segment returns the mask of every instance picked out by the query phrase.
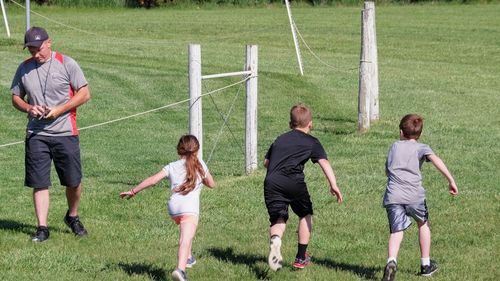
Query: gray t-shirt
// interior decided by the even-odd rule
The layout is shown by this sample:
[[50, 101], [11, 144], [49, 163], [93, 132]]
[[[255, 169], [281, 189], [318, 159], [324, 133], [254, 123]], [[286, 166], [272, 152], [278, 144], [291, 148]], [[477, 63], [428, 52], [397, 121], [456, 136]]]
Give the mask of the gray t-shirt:
[[[45, 105], [49, 107], [53, 107], [68, 102], [78, 90], [88, 84], [80, 67], [72, 58], [53, 51], [50, 60], [42, 64], [37, 63], [32, 57], [19, 65], [11, 85], [11, 89], [12, 95], [16, 95], [23, 98], [27, 96], [27, 102], [32, 105]], [[61, 115], [55, 120], [39, 119], [28, 115], [27, 135], [36, 134], [50, 136], [67, 136], [78, 135], [78, 131], [76, 123], [76, 108]]]
[[386, 172], [388, 176], [388, 180], [383, 202], [384, 206], [391, 204], [414, 204], [423, 202], [425, 199], [425, 191], [422, 185], [422, 177], [420, 169], [424, 161], [429, 161], [427, 156], [435, 153], [432, 150], [428, 145], [420, 143], [414, 140], [400, 140], [391, 145], [386, 162]]

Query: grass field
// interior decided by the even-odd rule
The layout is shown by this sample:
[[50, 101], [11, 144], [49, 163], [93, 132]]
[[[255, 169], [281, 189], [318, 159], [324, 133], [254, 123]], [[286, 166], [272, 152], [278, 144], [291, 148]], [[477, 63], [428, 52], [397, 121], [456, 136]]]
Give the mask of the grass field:
[[[291, 218], [282, 248], [286, 266], [278, 273], [267, 270], [268, 222], [263, 200], [263, 167], [250, 176], [244, 176], [244, 88], [234, 87], [204, 99], [205, 157], [212, 156], [209, 166], [218, 184], [216, 189], [203, 191], [200, 227], [193, 248], [199, 263], [187, 273], [191, 280], [379, 280], [385, 263], [388, 234], [385, 211], [381, 206], [385, 183], [384, 162], [389, 145], [398, 138], [398, 121], [405, 113], [416, 112], [425, 117], [425, 127], [421, 141], [429, 144], [450, 168], [460, 189], [460, 196], [453, 198], [447, 194], [447, 181], [428, 163], [423, 170], [432, 225], [432, 256], [441, 267], [432, 280], [499, 280], [500, 148], [500, 5], [429, 5], [377, 7], [377, 32], [380, 81], [380, 120], [365, 134], [357, 134], [357, 101], [360, 42], [360, 7], [298, 7], [293, 10], [295, 21], [307, 43], [328, 66], [315, 59], [302, 45], [305, 75], [299, 75], [286, 12], [283, 7], [200, 9], [68, 9], [32, 6], [32, 10], [51, 20], [32, 14], [32, 24], [46, 27], [53, 40], [54, 49], [71, 56], [79, 62], [90, 84], [93, 99], [78, 110], [78, 125], [82, 128], [166, 105], [188, 98], [187, 53], [189, 43], [201, 43], [203, 74], [238, 71], [243, 69], [245, 44], [259, 44], [259, 161], [275, 137], [287, 129], [289, 107], [302, 101], [313, 109], [315, 129], [311, 132], [323, 142], [346, 200], [339, 206], [329, 194], [326, 181], [317, 165], [307, 164], [306, 178], [315, 208], [314, 232], [309, 248], [313, 256], [313, 265], [300, 272], [291, 269], [296, 247], [296, 218]], [[0, 280], [170, 280], [170, 272], [175, 268], [178, 230], [166, 215], [167, 182], [145, 191], [130, 201], [119, 200], [118, 195], [176, 158], [175, 147], [178, 137], [188, 131], [187, 103], [119, 122], [80, 131], [85, 188], [80, 213], [90, 235], [82, 240], [74, 238], [62, 221], [66, 208], [63, 189], [54, 175], [49, 220], [52, 237], [46, 242], [37, 245], [29, 240], [36, 224], [30, 190], [24, 187], [23, 144], [0, 147]], [[16, 68], [29, 54], [21, 49], [25, 23], [24, 10], [11, 4], [7, 8], [13, 38], [7, 39], [3, 28], [0, 35], [0, 145], [23, 140], [26, 117], [11, 106], [9, 87]], [[407, 231], [399, 257], [398, 280], [418, 280], [419, 256], [416, 226]], [[226, 115], [236, 94], [237, 101], [220, 141], [211, 155], [222, 123], [219, 112]], [[204, 82], [203, 93], [239, 80], [232, 78]]]

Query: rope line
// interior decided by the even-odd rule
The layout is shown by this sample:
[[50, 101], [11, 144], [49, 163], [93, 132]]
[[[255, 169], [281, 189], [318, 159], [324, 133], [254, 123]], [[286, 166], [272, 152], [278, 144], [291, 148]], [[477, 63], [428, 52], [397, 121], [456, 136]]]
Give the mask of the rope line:
[[332, 69], [339, 71], [346, 72], [354, 70], [356, 70], [359, 68], [354, 68], [345, 70], [339, 69], [339, 68], [329, 64], [324, 61], [317, 55], [314, 52], [309, 46], [305, 40], [302, 36], [294, 20], [292, 18], [292, 22], [295, 29], [301, 40], [304, 44], [313, 57], [317, 59], [319, 62]]
[[[188, 98], [177, 102], [142, 112], [123, 117], [108, 121], [88, 126], [79, 129], [79, 131], [102, 126], [124, 120], [143, 115], [149, 113], [174, 106], [182, 103], [189, 102], [191, 98]], [[201, 95], [195, 102], [200, 98], [204, 96], [213, 94], [221, 91], [228, 88], [245, 82], [249, 79], [255, 76], [249, 76], [244, 79], [226, 86], [209, 92]], [[0, 144], [0, 148], [14, 145], [24, 143], [24, 141], [15, 142], [1, 145]]]
[[[214, 99], [213, 99], [212, 95], [210, 95], [208, 96], [212, 99], [211, 100], [219, 114], [222, 120], [224, 121], [226, 117], [224, 117], [224, 116], [220, 110], [218, 108], [217, 104], [216, 104]], [[238, 142], [230, 126], [227, 124], [226, 126], [230, 133], [232, 137], [233, 141], [233, 143], [237, 145], [238, 143]], [[239, 93], [239, 91], [238, 91], [236, 95], [240, 94]]]
[[[231, 114], [235, 104], [240, 92], [241, 86], [238, 89], [237, 93], [234, 98], [226, 116], [223, 116], [223, 115], [218, 108], [212, 96], [213, 95], [210, 95], [211, 99], [220, 115], [223, 121], [223, 123], [220, 128], [213, 147], [207, 161], [207, 166], [211, 160], [214, 152], [217, 146], [223, 131], [224, 127], [226, 126], [229, 130], [230, 131], [234, 141], [237, 142], [235, 137], [228, 124], [229, 117]], [[243, 153], [244, 155], [244, 150]]]
[[[210, 98], [216, 110], [219, 114], [219, 115], [224, 122], [225, 118], [215, 101], [215, 100], [212, 95], [209, 95]], [[235, 136], [235, 135], [232, 130], [230, 126], [228, 125], [226, 125], [227, 128], [231, 134], [231, 135], [233, 139], [233, 144], [238, 145], [238, 141]], [[241, 89], [241, 84], [239, 88], [238, 87], [238, 91], [236, 95], [237, 96], [238, 96]], [[243, 152], [244, 154], [244, 151]]]
[[23, 141], [17, 141], [19, 142], [15, 142], [6, 144], [0, 145], [0, 149], [2, 147], [4, 147], [20, 144], [25, 142]]
[[[84, 30], [71, 26], [55, 20], [49, 18], [45, 16], [30, 9], [30, 12], [53, 23], [66, 27], [71, 29], [85, 33], [90, 35], [99, 36], [99, 34], [94, 33]], [[11, 0], [11, 2], [25, 9], [26, 9], [26, 7], [19, 3], [13, 0]]]
[[[30, 8], [30, 12], [48, 21], [56, 24], [62, 26], [72, 29], [76, 31], [82, 32], [86, 34], [91, 35], [102, 38], [105, 38], [111, 40], [108, 42], [118, 42], [117, 39], [121, 41], [133, 42], [133, 43], [137, 44], [138, 40], [137, 39], [119, 38], [96, 33], [81, 29], [64, 23], [59, 21], [54, 20], [48, 17], [36, 12], [31, 9]], [[146, 42], [149, 44], [153, 43], [158, 44], [163, 44], [166, 42], [174, 42], [176, 41], [160, 39], [156, 40], [151, 40], [142, 38], [140, 41], [142, 42]], [[13, 0], [9, 0], [13, 3], [24, 9], [26, 9], [27, 8], [23, 5]]]

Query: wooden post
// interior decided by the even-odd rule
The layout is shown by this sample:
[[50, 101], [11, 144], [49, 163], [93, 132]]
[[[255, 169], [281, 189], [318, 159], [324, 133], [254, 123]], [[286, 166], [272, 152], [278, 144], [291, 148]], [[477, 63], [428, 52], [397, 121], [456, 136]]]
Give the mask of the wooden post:
[[0, 0], [1, 7], [4, 20], [4, 24], [6, 28], [7, 36], [9, 39], [11, 35], [10, 36], [10, 31], [8, 22], [5, 8], [4, 3], [4, 1], [2, 0]]
[[245, 70], [251, 71], [251, 78], [246, 81], [246, 125], [245, 148], [245, 168], [247, 175], [257, 169], [257, 122], [258, 84], [257, 78], [258, 55], [258, 45], [246, 45], [246, 63]]
[[25, 7], [26, 13], [25, 11], [26, 17], [26, 31], [30, 29], [31, 26], [30, 21], [30, 0], [26, 0], [25, 3]]
[[370, 121], [378, 120], [379, 116], [378, 102], [378, 75], [377, 56], [374, 20], [374, 2], [370, 1], [365, 1], [365, 5], [362, 11], [362, 33], [359, 78], [358, 115], [358, 131], [363, 132], [367, 131], [370, 127]]
[[201, 87], [201, 48], [199, 44], [190, 44], [188, 52], [189, 54], [189, 67], [188, 71], [189, 75], [189, 95], [190, 99], [189, 104], [189, 133], [197, 137], [200, 145], [198, 156], [201, 159], [203, 159], [203, 145], [202, 110]]
[[366, 1], [364, 4], [364, 8], [368, 15], [368, 32], [369, 40], [370, 44], [369, 48], [371, 64], [371, 76], [370, 103], [370, 121], [375, 121], [379, 120], [379, 92], [378, 69], [378, 64], [377, 43], [376, 36], [375, 3], [371, 1]]

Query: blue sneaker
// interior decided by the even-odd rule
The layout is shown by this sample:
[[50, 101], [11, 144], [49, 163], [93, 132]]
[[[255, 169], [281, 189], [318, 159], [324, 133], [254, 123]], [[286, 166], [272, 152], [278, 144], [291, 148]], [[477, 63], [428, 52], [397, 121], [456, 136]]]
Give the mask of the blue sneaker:
[[192, 257], [188, 258], [186, 266], [188, 268], [192, 268], [194, 264], [195, 265], [196, 263], [196, 258], [195, 260], [194, 256], [190, 256]]

